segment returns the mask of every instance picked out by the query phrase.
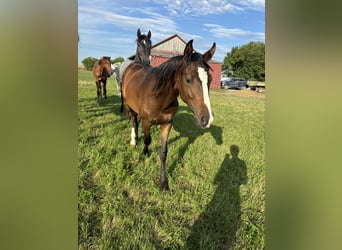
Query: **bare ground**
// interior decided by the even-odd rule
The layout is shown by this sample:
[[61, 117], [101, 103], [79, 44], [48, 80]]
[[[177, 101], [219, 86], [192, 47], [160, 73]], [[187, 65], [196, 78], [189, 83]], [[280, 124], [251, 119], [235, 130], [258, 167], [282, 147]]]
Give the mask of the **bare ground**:
[[248, 89], [246, 90], [225, 90], [221, 92], [222, 91], [215, 91], [215, 94], [230, 95], [243, 96], [250, 97], [254, 97], [265, 98], [265, 93], [260, 93], [252, 90], [248, 90]]

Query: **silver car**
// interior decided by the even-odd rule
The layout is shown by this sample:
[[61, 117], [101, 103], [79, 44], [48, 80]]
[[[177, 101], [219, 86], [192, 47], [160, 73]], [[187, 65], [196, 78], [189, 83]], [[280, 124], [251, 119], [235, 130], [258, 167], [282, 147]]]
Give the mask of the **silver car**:
[[241, 90], [242, 89], [246, 89], [248, 87], [247, 84], [247, 80], [243, 78], [237, 78], [233, 77], [229, 80], [223, 80], [221, 83], [221, 88], [226, 89], [237, 89]]

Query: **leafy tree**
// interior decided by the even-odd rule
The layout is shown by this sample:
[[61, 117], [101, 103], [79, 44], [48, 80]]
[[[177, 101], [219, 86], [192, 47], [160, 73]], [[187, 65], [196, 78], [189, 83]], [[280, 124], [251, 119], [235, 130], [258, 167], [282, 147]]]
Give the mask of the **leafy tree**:
[[94, 63], [99, 59], [92, 57], [88, 57], [84, 59], [83, 58], [82, 63], [86, 69], [86, 70], [90, 70], [88, 71], [92, 70]]
[[265, 44], [261, 42], [251, 42], [247, 44], [240, 47], [233, 47], [230, 53], [229, 51], [226, 56], [222, 65], [222, 72], [232, 76], [245, 78], [249, 80], [265, 81]]
[[116, 64], [114, 63], [120, 62], [120, 63], [124, 61], [124, 58], [122, 57], [118, 57], [116, 58], [112, 60], [111, 59], [111, 64]]

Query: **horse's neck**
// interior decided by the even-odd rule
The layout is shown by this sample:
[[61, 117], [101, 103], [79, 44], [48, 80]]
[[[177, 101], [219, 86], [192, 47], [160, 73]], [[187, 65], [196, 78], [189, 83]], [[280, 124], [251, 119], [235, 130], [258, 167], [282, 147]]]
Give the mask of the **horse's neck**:
[[178, 89], [174, 88], [171, 84], [167, 84], [169, 85], [166, 85], [162, 88], [157, 90], [155, 93], [156, 97], [157, 95], [157, 100], [160, 100], [160, 103], [158, 105], [160, 110], [165, 111], [172, 107], [177, 107], [178, 105], [178, 100], [179, 93]]
[[138, 49], [137, 49], [134, 60], [136, 62], [142, 62], [141, 58], [138, 52]]
[[[174, 76], [167, 79], [167, 81], [163, 80], [160, 84], [161, 84], [157, 89], [156, 94], [159, 95], [163, 95], [165, 92], [166, 94], [164, 97], [164, 104], [169, 105], [175, 102], [175, 101], [179, 95], [179, 91], [177, 87], [177, 79], [178, 77], [177, 72], [178, 68], [176, 67], [173, 69], [168, 71], [167, 74], [170, 76]], [[161, 68], [158, 68], [160, 69], [155, 68], [157, 71], [160, 70], [157, 74], [165, 75], [165, 74]]]
[[141, 59], [138, 53], [138, 52], [137, 50], [134, 58], [135, 63], [136, 62], [141, 62]]
[[[174, 65], [168, 65], [160, 67], [157, 68], [158, 74], [166, 77], [167, 78], [163, 81], [167, 80], [164, 84], [162, 83], [160, 84], [165, 85], [170, 85], [166, 88], [175, 89], [176, 89], [178, 93], [177, 85], [177, 81], [183, 77], [183, 75], [178, 72], [182, 72], [183, 66], [184, 65], [180, 64], [175, 59]], [[166, 69], [163, 67], [167, 67]]]

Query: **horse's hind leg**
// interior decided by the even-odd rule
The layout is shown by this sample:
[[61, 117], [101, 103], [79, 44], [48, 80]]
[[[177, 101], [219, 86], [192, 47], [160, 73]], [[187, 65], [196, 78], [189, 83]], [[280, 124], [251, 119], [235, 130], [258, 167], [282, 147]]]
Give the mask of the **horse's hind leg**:
[[138, 130], [139, 122], [137, 117], [137, 113], [132, 110], [130, 110], [129, 114], [131, 118], [132, 126], [131, 135], [131, 139], [130, 143], [133, 147], [134, 146], [137, 144], [138, 138]]
[[121, 114], [123, 112], [124, 102], [124, 100], [122, 94], [122, 90], [120, 90], [121, 106], [120, 109]]

